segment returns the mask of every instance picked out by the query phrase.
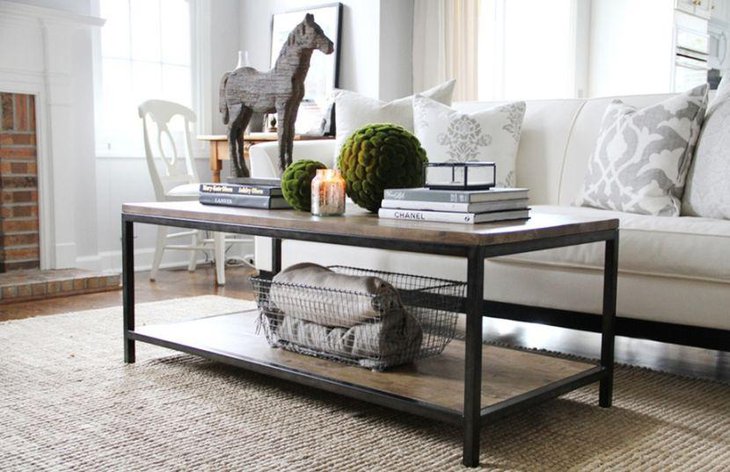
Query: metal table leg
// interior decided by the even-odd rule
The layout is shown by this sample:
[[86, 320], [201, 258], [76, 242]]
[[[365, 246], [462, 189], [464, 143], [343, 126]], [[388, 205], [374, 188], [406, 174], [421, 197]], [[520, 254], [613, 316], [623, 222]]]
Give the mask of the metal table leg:
[[471, 248], [468, 257], [467, 282], [465, 356], [464, 415], [464, 431], [463, 464], [469, 467], [475, 467], [479, 465], [480, 434], [481, 424], [481, 384], [482, 362], [482, 313], [484, 282], [484, 253], [482, 248]]
[[133, 222], [122, 216], [122, 247], [123, 269], [123, 329], [124, 351], [124, 363], [134, 363], [136, 358], [135, 341], [128, 336], [128, 332], [134, 330], [135, 326], [135, 299], [134, 276], [134, 239]]
[[282, 240], [278, 238], [272, 238], [271, 270], [273, 274], [277, 274], [281, 271], [282, 245]]
[[602, 327], [601, 360], [601, 365], [605, 370], [605, 376], [600, 380], [599, 395], [599, 405], [606, 408], [612, 406], [612, 401], [614, 366], [615, 317], [616, 313], [618, 262], [618, 231], [616, 231], [613, 239], [606, 240], [605, 252]]

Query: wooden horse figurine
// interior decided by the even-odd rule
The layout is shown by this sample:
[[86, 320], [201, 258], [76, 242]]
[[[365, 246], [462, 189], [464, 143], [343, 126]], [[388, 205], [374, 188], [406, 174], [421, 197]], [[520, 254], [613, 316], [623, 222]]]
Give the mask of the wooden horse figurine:
[[327, 54], [332, 53], [334, 49], [332, 41], [324, 34], [320, 26], [315, 22], [312, 14], [306, 14], [304, 20], [290, 33], [286, 42], [283, 46], [273, 69], [267, 72], [262, 72], [250, 67], [241, 67], [223, 75], [220, 87], [220, 111], [223, 115], [223, 122], [228, 125], [228, 137], [230, 158], [236, 177], [249, 177], [249, 171], [243, 158], [243, 133], [251, 118], [253, 112], [277, 114], [280, 167], [282, 171], [292, 162], [294, 127], [299, 106], [305, 92], [304, 83], [310, 64], [311, 55], [315, 49]]

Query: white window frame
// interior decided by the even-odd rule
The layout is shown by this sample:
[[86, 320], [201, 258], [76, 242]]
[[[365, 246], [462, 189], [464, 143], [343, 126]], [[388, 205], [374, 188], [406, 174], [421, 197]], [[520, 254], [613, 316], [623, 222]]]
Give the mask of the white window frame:
[[[212, 37], [211, 0], [189, 0], [191, 4], [191, 29], [192, 43], [191, 56], [192, 79], [191, 84], [193, 88], [192, 94], [193, 108], [197, 115], [196, 131], [198, 135], [208, 134], [213, 127], [213, 119], [212, 112], [214, 108], [213, 103], [218, 96], [216, 87], [213, 83], [211, 74], [212, 68]], [[198, 141], [198, 150], [207, 150], [207, 145]]]
[[[479, 100], [495, 100], [514, 99], [518, 97], [507, 97], [506, 91], [505, 40], [505, 4], [510, 0], [482, 0], [478, 50], [493, 52], [489, 60], [486, 55], [480, 53], [478, 66], [479, 84]], [[570, 35], [569, 54], [573, 59], [569, 74], [572, 80], [568, 87], [572, 92], [564, 98], [582, 97], [586, 95], [587, 86], [589, 37], [590, 37], [590, 2], [583, 0], [572, 0], [569, 8], [571, 13], [569, 37]], [[539, 71], [535, 71], [534, 76], [538, 81], [540, 75]], [[557, 97], [530, 97], [534, 98], [559, 98]]]
[[[212, 119], [211, 113], [212, 107], [212, 95], [205, 92], [211, 90], [211, 78], [209, 73], [211, 62], [210, 54], [211, 34], [210, 15], [211, 7], [210, 0], [188, 0], [190, 7], [190, 31], [191, 39], [190, 62], [191, 106], [198, 118], [195, 126], [197, 134], [204, 134], [206, 129], [211, 129]], [[103, 88], [101, 38], [101, 29], [95, 29], [92, 43], [94, 62], [95, 110], [98, 129], [98, 121], [103, 116], [101, 112]], [[95, 152], [97, 157], [106, 158], [144, 158], [144, 153], [141, 147], [133, 153], [106, 149], [97, 128]], [[202, 156], [208, 151], [205, 143], [195, 141], [194, 146], [195, 156]], [[100, 0], [92, 0], [92, 14], [101, 15]], [[142, 140], [141, 121], [139, 139]]]

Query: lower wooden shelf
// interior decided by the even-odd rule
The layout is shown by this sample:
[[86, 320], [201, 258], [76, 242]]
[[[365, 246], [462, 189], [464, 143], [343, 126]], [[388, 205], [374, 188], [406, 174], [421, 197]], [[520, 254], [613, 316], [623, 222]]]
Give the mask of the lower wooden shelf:
[[[464, 341], [452, 340], [441, 355], [419, 360], [413, 363], [383, 372], [378, 372], [270, 347], [263, 336], [255, 334], [256, 311], [222, 315], [171, 324], [140, 327], [129, 333], [131, 338], [198, 355], [345, 394], [358, 398], [366, 398], [358, 393], [376, 394], [406, 404], [421, 405], [438, 413], [429, 415], [446, 421], [459, 422], [463, 416], [464, 386]], [[584, 376], [587, 382], [600, 373], [600, 369], [591, 363], [557, 358], [536, 353], [485, 345], [482, 351], [483, 358], [481, 403], [483, 411], [505, 402], [530, 395], [531, 392], [550, 391], [552, 386], [559, 390], [562, 383]], [[399, 406], [383, 400], [386, 406]], [[412, 412], [422, 413], [419, 407]]]

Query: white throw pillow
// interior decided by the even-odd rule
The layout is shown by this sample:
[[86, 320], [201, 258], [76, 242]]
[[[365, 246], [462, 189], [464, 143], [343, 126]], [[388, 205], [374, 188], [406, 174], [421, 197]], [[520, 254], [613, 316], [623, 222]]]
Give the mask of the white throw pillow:
[[704, 122], [688, 177], [686, 189], [682, 201], [682, 215], [724, 219], [730, 219], [730, 185], [727, 180], [730, 176], [730, 96], [725, 96], [724, 102], [713, 101], [713, 113], [707, 116]]
[[654, 105], [638, 110], [615, 99], [605, 111], [595, 149], [589, 162], [581, 196], [577, 199], [579, 205], [626, 212], [659, 216], [679, 216], [683, 191], [694, 147], [697, 141], [707, 102], [707, 83]]
[[496, 163], [496, 186], [501, 187], [514, 187], [516, 183], [515, 166], [522, 124], [526, 108], [525, 102], [514, 102], [471, 113], [462, 113], [424, 96], [416, 95], [413, 102], [415, 135], [420, 141], [427, 154], [429, 162], [446, 162], [491, 161]]
[[[367, 97], [355, 92], [337, 89], [334, 94], [335, 104], [336, 137], [335, 142], [335, 163], [338, 160], [341, 148], [344, 142], [352, 133], [366, 124], [377, 123], [393, 123], [403, 127], [409, 131], [413, 132], [413, 112], [412, 103], [413, 95], [388, 102]], [[455, 81], [451, 80], [421, 93], [441, 103], [451, 104]]]

